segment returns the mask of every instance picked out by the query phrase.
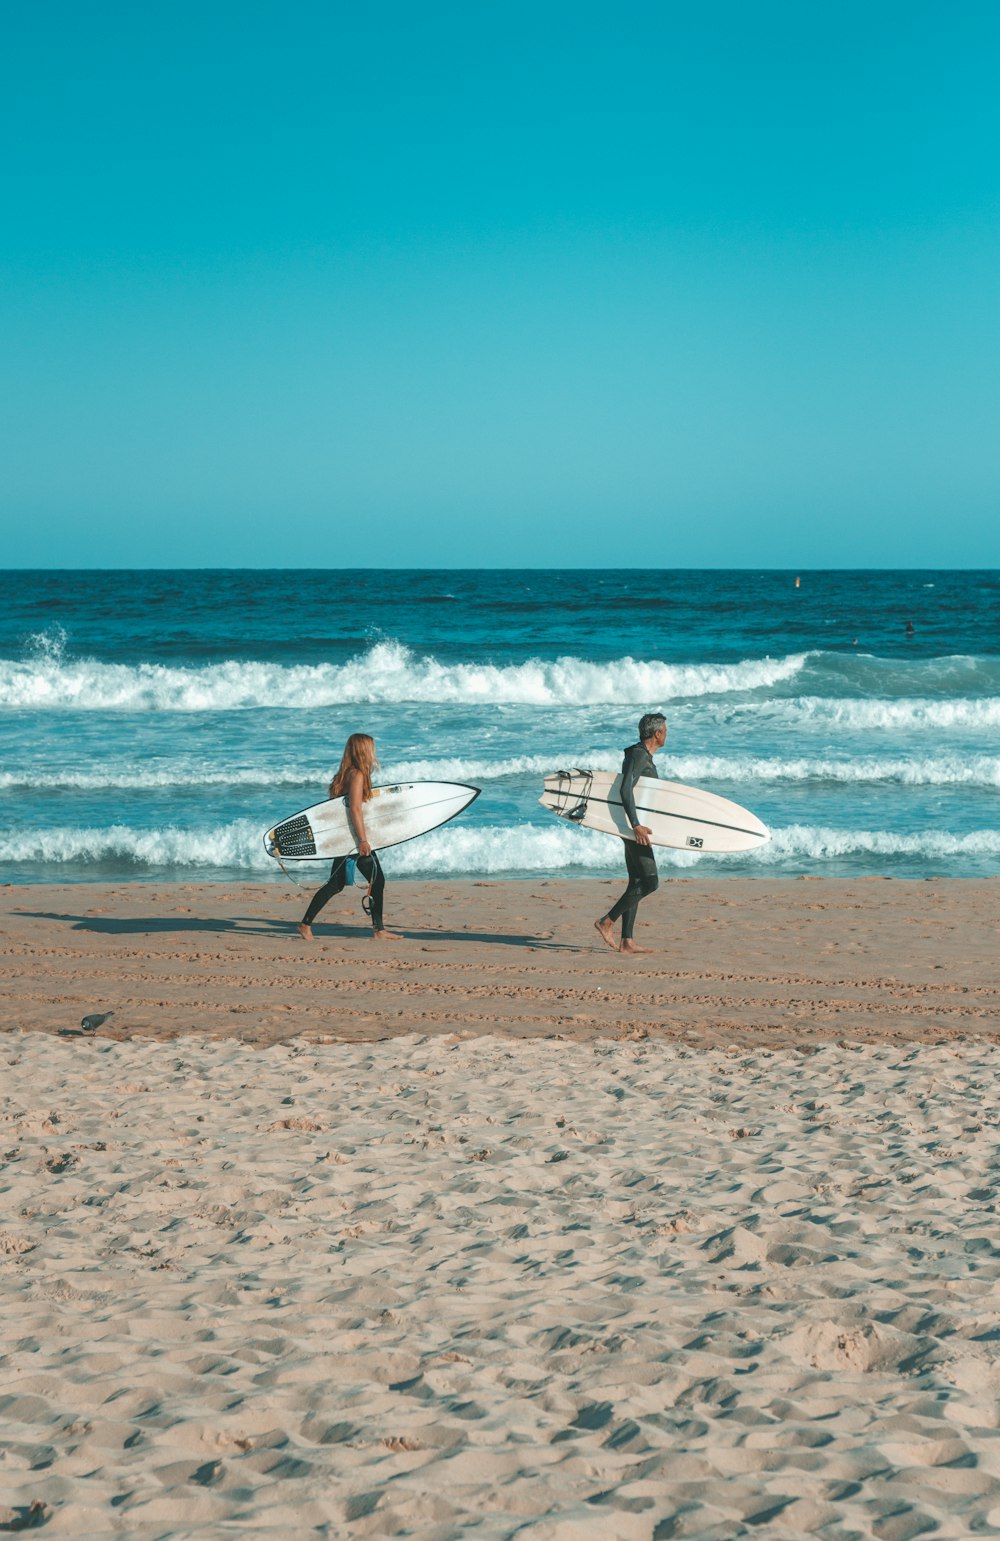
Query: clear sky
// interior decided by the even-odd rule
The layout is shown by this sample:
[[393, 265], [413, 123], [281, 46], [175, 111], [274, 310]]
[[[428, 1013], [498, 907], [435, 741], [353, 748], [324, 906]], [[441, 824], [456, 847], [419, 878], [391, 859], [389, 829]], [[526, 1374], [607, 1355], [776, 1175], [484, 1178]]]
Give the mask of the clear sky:
[[838, 0], [838, 4], [737, 0], [599, 4], [584, 0], [350, 0], [126, 0], [6, 2], [0, 44], [0, 501], [7, 566], [1000, 566], [1000, 6], [993, 0]]

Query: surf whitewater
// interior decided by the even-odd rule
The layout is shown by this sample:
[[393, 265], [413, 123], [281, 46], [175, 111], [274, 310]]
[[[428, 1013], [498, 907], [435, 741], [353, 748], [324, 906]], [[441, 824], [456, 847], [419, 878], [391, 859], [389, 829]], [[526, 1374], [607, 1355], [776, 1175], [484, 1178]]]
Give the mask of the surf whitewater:
[[671, 726], [660, 775], [717, 790], [753, 809], [775, 832], [770, 846], [748, 858], [682, 858], [698, 871], [989, 875], [999, 870], [1000, 580], [996, 574], [921, 573], [804, 575], [724, 573], [382, 573], [4, 574], [0, 632], [0, 863], [5, 881], [123, 876], [268, 874], [261, 831], [321, 796], [347, 732], [372, 731], [384, 763], [382, 781], [449, 779], [483, 786], [483, 794], [459, 824], [395, 853], [395, 875], [606, 875], [621, 863], [618, 844], [559, 823], [536, 806], [543, 773], [576, 765], [614, 771], [642, 710], [662, 707]]
[[[855, 785], [956, 786], [1000, 789], [1000, 756], [903, 757], [761, 759], [750, 756], [671, 756], [665, 762], [673, 778], [689, 784], [723, 783], [730, 788], [776, 783], [829, 782]], [[152, 766], [113, 764], [85, 771], [58, 765], [31, 765], [0, 771], [0, 791], [132, 791], [223, 787], [257, 789], [296, 789], [306, 798], [329, 780], [331, 765], [228, 766], [181, 759]], [[382, 768], [377, 781], [384, 785], [424, 780], [472, 783], [513, 782], [525, 777], [539, 780], [554, 769], [549, 756], [525, 755], [496, 760], [485, 758], [442, 758], [391, 762]], [[576, 758], [587, 769], [613, 772], [619, 770], [620, 754], [602, 747], [584, 751]]]
[[[274, 876], [274, 864], [265, 853], [259, 828], [252, 821], [240, 820], [225, 826], [197, 825], [146, 829], [117, 824], [106, 828], [57, 827], [31, 833], [12, 833], [8, 841], [7, 860], [64, 869], [84, 863], [94, 879], [125, 869], [135, 876], [153, 878], [172, 873], [186, 877], [252, 875]], [[621, 842], [611, 837], [553, 821], [549, 823], [447, 828], [386, 851], [381, 858], [387, 874], [405, 877], [478, 876], [509, 877], [606, 875], [622, 871]], [[753, 852], [713, 857], [713, 867], [733, 872], [773, 874], [787, 862], [876, 857], [891, 875], [908, 874], [913, 861], [960, 858], [995, 860], [1000, 856], [1000, 829], [959, 835], [947, 830], [901, 836], [885, 830], [850, 830], [796, 825], [772, 830], [770, 843]], [[656, 856], [661, 867], [696, 871], [703, 859], [688, 851], [659, 849]], [[295, 862], [295, 875], [304, 883], [324, 879], [329, 863]]]
[[[397, 641], [380, 642], [343, 663], [289, 664], [236, 659], [198, 666], [170, 666], [150, 661], [129, 665], [68, 656], [64, 633], [33, 638], [28, 658], [0, 660], [0, 708], [110, 712], [217, 712], [261, 709], [306, 710], [345, 705], [385, 704], [575, 706], [583, 703], [638, 707], [717, 696], [757, 700], [778, 698], [790, 709], [873, 726], [908, 719], [941, 723], [966, 715], [970, 721], [1000, 722], [991, 712], [1000, 704], [1000, 660], [959, 657], [932, 660], [919, 664], [815, 652], [746, 659], [729, 664], [677, 663], [623, 656], [600, 664], [572, 655], [500, 665], [481, 662], [447, 662], [430, 655], [419, 656]], [[885, 700], [855, 700], [875, 692]]]
[[581, 701], [624, 704], [766, 690], [794, 677], [803, 667], [805, 657], [751, 660], [727, 666], [670, 664], [624, 657], [602, 665], [571, 656], [501, 666], [471, 662], [444, 663], [432, 656], [419, 657], [397, 642], [381, 642], [343, 664], [286, 665], [240, 660], [194, 667], [171, 667], [149, 662], [127, 665], [66, 657], [64, 641], [57, 649], [47, 638], [35, 657], [0, 665], [0, 707], [92, 711], [213, 712], [261, 709], [306, 710], [344, 705], [410, 703], [479, 705], [493, 703], [539, 706], [573, 706]]

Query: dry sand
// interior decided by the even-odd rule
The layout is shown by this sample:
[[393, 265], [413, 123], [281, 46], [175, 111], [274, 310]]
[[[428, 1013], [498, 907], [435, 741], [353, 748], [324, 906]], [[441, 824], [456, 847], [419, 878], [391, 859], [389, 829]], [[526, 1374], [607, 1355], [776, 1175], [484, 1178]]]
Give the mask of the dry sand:
[[[286, 931], [302, 900], [269, 888], [4, 889], [0, 1272], [0, 1528], [71, 1537], [203, 1538], [231, 1535], [661, 1541], [668, 1537], [962, 1537], [1000, 1533], [1000, 1295], [997, 934], [1000, 883], [685, 882], [665, 884], [641, 936], [665, 951], [626, 962], [587, 935], [605, 885], [397, 886], [392, 911], [411, 938], [380, 950], [357, 929], [357, 901], [339, 906], [311, 950]], [[85, 1010], [116, 1009], [97, 1036], [60, 1036]]]

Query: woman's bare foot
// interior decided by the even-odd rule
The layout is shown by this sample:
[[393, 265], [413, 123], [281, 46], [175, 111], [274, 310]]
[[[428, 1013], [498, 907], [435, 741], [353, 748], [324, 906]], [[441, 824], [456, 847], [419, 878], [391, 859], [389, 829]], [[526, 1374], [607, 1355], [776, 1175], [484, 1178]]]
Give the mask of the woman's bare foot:
[[622, 954], [645, 954], [650, 953], [652, 949], [640, 946], [630, 938], [622, 940], [619, 950]]
[[297, 923], [297, 929], [301, 937], [307, 941], [313, 941], [314, 938], [311, 926], [303, 922]]
[[374, 939], [382, 941], [383, 940], [401, 939], [399, 933], [394, 933], [387, 929], [384, 929], [374, 932]]
[[606, 944], [613, 950], [618, 951], [618, 945], [614, 937], [614, 924], [609, 917], [605, 916], [595, 922], [595, 928]]

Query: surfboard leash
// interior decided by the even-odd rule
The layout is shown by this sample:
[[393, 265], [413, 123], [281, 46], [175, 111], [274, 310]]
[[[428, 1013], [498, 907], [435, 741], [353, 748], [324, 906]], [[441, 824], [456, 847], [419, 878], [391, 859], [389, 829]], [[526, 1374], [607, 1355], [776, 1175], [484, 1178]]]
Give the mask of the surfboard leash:
[[[373, 860], [373, 873], [361, 902], [364, 913], [371, 919], [371, 894], [378, 872], [382, 870], [377, 852], [373, 849], [371, 853]], [[314, 886], [314, 881], [307, 884], [301, 883], [288, 871], [276, 850], [272, 850], [271, 854], [277, 862], [282, 872], [294, 886], [308, 890]], [[345, 862], [352, 858], [344, 858]]]
[[268, 855], [273, 855], [274, 859], [279, 867], [291, 883], [297, 888], [312, 889], [315, 882], [313, 877], [313, 883], [299, 883], [299, 878], [293, 877], [284, 862], [280, 856], [280, 852], [272, 848]]
[[310, 884], [302, 884], [289, 873], [277, 851], [272, 850], [270, 854], [274, 857], [283, 873], [293, 884], [301, 889], [306, 889], [313, 886]]
[[363, 911], [371, 920], [371, 894], [378, 873], [382, 871], [377, 851], [373, 847], [371, 854], [373, 865], [372, 875], [365, 894], [361, 902]]

